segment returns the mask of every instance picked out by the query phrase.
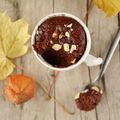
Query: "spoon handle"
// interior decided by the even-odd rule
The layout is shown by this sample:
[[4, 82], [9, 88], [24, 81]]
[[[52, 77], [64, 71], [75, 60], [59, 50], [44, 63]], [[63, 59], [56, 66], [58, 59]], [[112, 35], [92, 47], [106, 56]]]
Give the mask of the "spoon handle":
[[96, 80], [95, 78], [95, 81], [93, 83], [97, 82], [101, 79], [107, 68], [109, 63], [110, 63], [110, 61], [113, 55], [118, 44], [120, 40], [120, 29], [119, 29], [116, 36], [111, 45], [106, 55], [101, 68], [99, 75], [97, 78]]

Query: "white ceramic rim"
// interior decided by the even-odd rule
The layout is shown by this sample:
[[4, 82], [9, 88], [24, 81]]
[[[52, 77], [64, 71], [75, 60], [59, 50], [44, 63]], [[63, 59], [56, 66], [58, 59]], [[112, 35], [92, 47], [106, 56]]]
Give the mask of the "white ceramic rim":
[[[61, 12], [59, 13], [53, 13], [48, 15], [39, 21], [35, 27], [32, 34], [31, 40], [31, 44], [33, 52], [36, 57], [43, 65], [52, 70], [61, 71], [71, 70], [72, 69], [78, 66], [83, 62], [84, 62], [89, 53], [91, 46], [91, 39], [89, 31], [85, 24], [84, 24], [82, 20], [81, 20], [77, 17], [73, 15], [68, 13]], [[74, 19], [78, 22], [80, 23], [84, 30], [86, 34], [87, 43], [86, 45], [86, 49], [83, 55], [80, 60], [76, 63], [67, 67], [63, 68], [58, 68], [51, 65], [45, 61], [42, 57], [42, 56], [39, 55], [38, 57], [38, 55], [34, 49], [33, 47], [35, 34], [38, 27], [40, 25], [46, 20], [49, 18], [54, 17], [56, 16], [64, 16], [69, 17]]]

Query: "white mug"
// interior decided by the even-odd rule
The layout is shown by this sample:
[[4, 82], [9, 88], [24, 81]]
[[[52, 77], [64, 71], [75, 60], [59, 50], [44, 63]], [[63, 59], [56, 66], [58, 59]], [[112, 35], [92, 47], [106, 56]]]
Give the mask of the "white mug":
[[[31, 42], [32, 46], [32, 49], [36, 57], [42, 64], [50, 69], [58, 71], [61, 71], [70, 70], [78, 66], [82, 63], [84, 62], [89, 66], [96, 66], [101, 64], [103, 60], [101, 59], [103, 58], [97, 58], [92, 55], [89, 54], [91, 46], [91, 39], [89, 31], [85, 24], [81, 21], [83, 20], [81, 20], [75, 16], [67, 13], [63, 13], [63, 12], [61, 13], [53, 13], [47, 16], [40, 20], [33, 31], [32, 36]], [[78, 62], [74, 64], [64, 68], [58, 68], [53, 66], [45, 61], [42, 57], [42, 56], [39, 55], [38, 57], [38, 55], [34, 49], [33, 46], [34, 43], [36, 30], [38, 29], [38, 25], [39, 27], [43, 22], [52, 17], [56, 17], [54, 16], [64, 16], [72, 18], [78, 22], [80, 23], [80, 24], [83, 28], [86, 34], [86, 41], [87, 39], [86, 47], [85, 51], [83, 55]]]

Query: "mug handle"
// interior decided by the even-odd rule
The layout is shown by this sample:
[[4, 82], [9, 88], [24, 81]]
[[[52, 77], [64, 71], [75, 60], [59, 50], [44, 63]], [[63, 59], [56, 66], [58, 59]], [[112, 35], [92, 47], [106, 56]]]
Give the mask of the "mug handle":
[[97, 58], [94, 56], [89, 54], [85, 60], [84, 62], [88, 65], [86, 66], [96, 66], [102, 64], [103, 60], [103, 59], [99, 57]]

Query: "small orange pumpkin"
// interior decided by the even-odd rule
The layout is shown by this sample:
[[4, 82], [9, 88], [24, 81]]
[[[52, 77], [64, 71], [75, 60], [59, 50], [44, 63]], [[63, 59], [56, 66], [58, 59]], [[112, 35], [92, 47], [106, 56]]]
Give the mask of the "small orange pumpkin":
[[6, 97], [10, 101], [13, 103], [18, 104], [25, 102], [32, 98], [34, 95], [34, 83], [33, 79], [27, 76], [21, 74], [17, 74], [15, 75], [11, 75], [8, 77], [4, 91], [4, 93]]

